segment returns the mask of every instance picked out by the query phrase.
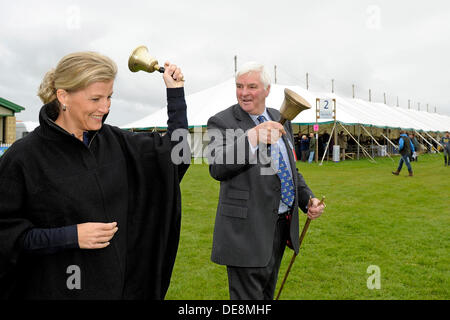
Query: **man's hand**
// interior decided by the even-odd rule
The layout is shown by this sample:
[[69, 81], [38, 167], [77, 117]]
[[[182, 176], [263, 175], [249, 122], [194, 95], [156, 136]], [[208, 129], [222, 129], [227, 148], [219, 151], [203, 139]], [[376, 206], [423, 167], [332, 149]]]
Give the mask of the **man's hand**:
[[266, 121], [256, 126], [248, 131], [248, 138], [251, 145], [255, 148], [259, 143], [268, 144], [275, 144], [280, 138], [283, 134], [287, 134], [284, 128], [280, 123], [272, 121]]
[[173, 64], [170, 64], [170, 62], [165, 62], [164, 66], [165, 70], [163, 76], [163, 78], [167, 88], [174, 88], [183, 87], [184, 85], [184, 78], [180, 68]]
[[308, 210], [307, 214], [308, 218], [312, 220], [316, 219], [321, 216], [325, 207], [325, 204], [320, 202], [320, 200], [316, 198], [312, 198], [310, 201], [310, 205], [308, 206]]
[[110, 243], [110, 241], [118, 229], [116, 221], [112, 223], [85, 223], [77, 225], [78, 239], [79, 247], [82, 249], [99, 249], [107, 247]]

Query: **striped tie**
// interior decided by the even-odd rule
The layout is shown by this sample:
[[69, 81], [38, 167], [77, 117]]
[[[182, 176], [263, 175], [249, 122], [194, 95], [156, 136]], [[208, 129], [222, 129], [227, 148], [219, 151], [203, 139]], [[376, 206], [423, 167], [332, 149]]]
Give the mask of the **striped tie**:
[[[276, 155], [272, 153], [272, 157], [275, 161], [275, 167], [279, 167], [278, 168], [277, 174], [280, 180], [281, 186], [281, 199], [287, 206], [291, 207], [293, 203], [295, 194], [294, 189], [292, 178], [285, 161], [281, 152], [281, 150], [278, 155], [278, 159], [276, 160]], [[268, 120], [264, 116], [260, 116], [256, 119], [261, 123], [262, 123]], [[278, 164], [276, 161], [278, 160]]]

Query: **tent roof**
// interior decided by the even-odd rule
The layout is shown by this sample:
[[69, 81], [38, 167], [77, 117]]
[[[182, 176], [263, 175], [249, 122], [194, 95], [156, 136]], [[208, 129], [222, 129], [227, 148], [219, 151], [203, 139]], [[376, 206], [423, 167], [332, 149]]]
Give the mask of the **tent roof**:
[[[315, 92], [296, 86], [272, 84], [270, 93], [266, 100], [267, 106], [279, 109], [284, 99], [284, 88], [288, 88], [299, 94], [311, 104], [312, 108], [301, 112], [291, 123], [303, 125], [316, 123], [315, 113], [316, 98], [325, 99], [336, 99], [336, 113], [337, 121], [347, 125], [358, 124], [387, 128], [399, 128], [411, 130], [434, 131], [446, 131], [450, 129], [450, 116], [390, 106], [384, 104], [345, 97], [330, 93]], [[188, 122], [190, 127], [206, 126], [208, 119], [217, 113], [237, 103], [234, 77], [224, 82], [196, 93], [186, 96]], [[140, 129], [167, 128], [167, 108], [162, 108], [137, 121], [121, 126], [125, 129]], [[319, 119], [318, 123], [331, 123], [332, 119]]]

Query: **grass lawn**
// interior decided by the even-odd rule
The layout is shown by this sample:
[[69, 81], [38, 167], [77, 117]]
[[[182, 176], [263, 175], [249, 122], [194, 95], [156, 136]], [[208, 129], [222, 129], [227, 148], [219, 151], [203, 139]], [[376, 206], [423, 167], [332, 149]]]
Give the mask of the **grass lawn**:
[[[450, 167], [444, 167], [443, 155], [424, 155], [419, 157], [419, 162], [413, 163], [414, 177], [407, 177], [408, 172], [405, 165], [399, 177], [392, 175], [397, 166], [399, 158], [389, 159], [376, 158], [377, 164], [365, 160], [345, 161], [340, 163], [324, 162], [323, 166], [297, 162], [297, 166], [308, 184], [318, 198], [325, 194], [327, 207], [323, 216], [312, 222], [282, 293], [281, 299], [303, 300], [310, 299], [450, 299], [450, 254], [449, 250], [450, 202]], [[169, 290], [165, 299], [201, 300], [206, 299], [229, 299], [226, 267], [214, 264], [210, 259], [213, 231], [220, 183], [210, 178], [207, 164], [192, 164], [181, 185], [183, 214], [180, 244]], [[381, 289], [368, 289], [367, 282], [371, 275], [366, 271], [370, 265], [379, 266]], [[279, 287], [293, 253], [287, 248], [283, 259], [278, 282]], [[300, 223], [302, 228], [306, 218], [302, 213]]]

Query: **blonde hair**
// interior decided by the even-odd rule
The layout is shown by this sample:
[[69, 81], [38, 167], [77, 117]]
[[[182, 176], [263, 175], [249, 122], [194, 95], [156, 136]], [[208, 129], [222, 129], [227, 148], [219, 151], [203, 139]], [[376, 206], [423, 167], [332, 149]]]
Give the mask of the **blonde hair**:
[[117, 72], [117, 66], [113, 60], [105, 56], [95, 52], [78, 52], [67, 55], [61, 59], [55, 69], [51, 69], [44, 77], [38, 91], [38, 95], [44, 104], [49, 103], [57, 99], [56, 90], [61, 89], [71, 92], [83, 89], [95, 82], [106, 82], [115, 79]]

